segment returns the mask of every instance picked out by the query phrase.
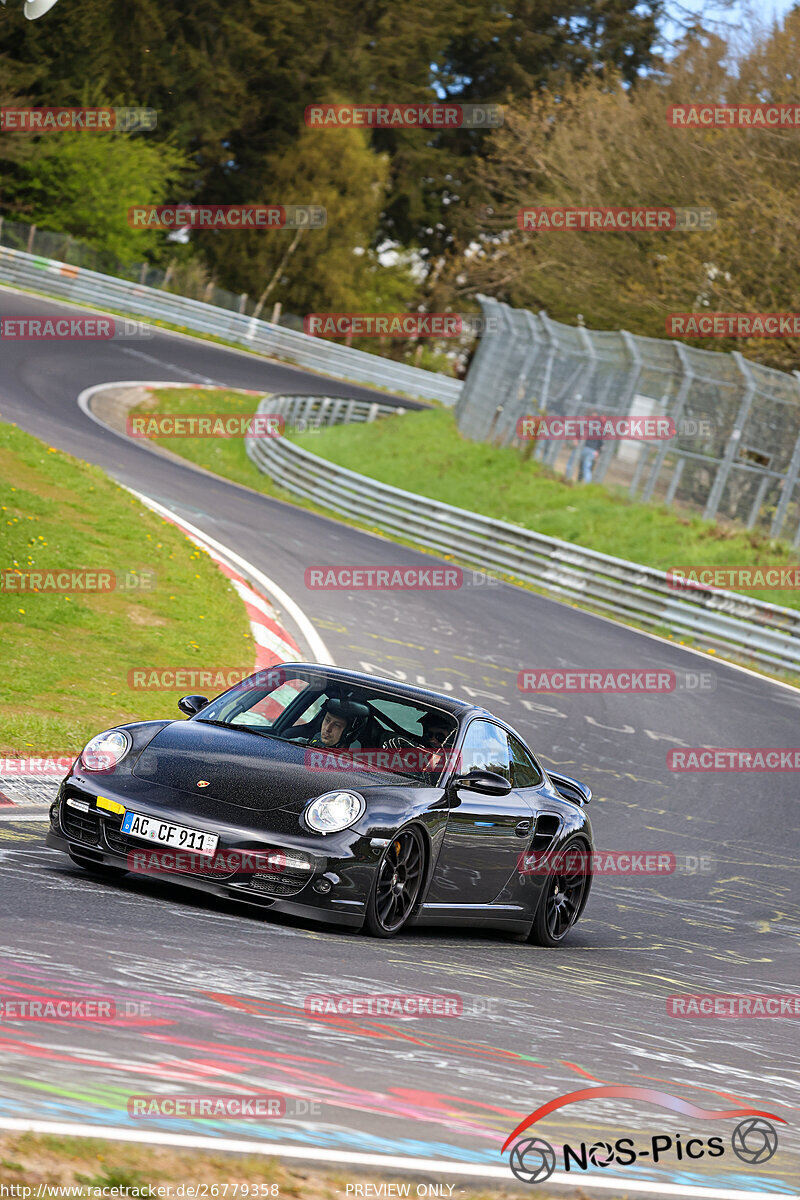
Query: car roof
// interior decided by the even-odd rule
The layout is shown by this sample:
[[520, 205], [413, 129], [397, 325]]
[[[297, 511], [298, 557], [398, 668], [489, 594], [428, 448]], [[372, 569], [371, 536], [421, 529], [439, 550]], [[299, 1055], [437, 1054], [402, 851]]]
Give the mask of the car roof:
[[435, 707], [446, 711], [459, 719], [469, 713], [478, 713], [491, 716], [485, 709], [451, 695], [407, 684], [380, 676], [363, 673], [328, 665], [300, 662], [286, 662], [281, 664], [276, 664], [276, 669], [290, 667], [295, 667], [310, 674], [314, 674], [337, 683], [377, 687], [400, 698], [409, 700], [424, 706]]

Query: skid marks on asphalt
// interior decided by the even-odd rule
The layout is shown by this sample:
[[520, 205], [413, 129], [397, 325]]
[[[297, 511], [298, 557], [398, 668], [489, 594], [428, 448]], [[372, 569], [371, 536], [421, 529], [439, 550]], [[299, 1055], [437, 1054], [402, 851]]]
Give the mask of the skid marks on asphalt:
[[21, 843], [41, 846], [43, 842], [43, 834], [42, 827], [46, 828], [49, 823], [47, 817], [43, 816], [40, 828], [37, 831], [38, 822], [22, 822], [16, 823], [11, 819], [4, 819], [0, 824], [0, 844]]
[[[603, 978], [604, 1021], [584, 1028], [580, 1065], [563, 1059], [563, 1013], [531, 992], [527, 1003], [510, 1004], [498, 1038], [471, 1021], [336, 1021], [307, 1019], [301, 1005], [269, 996], [269, 991], [290, 992], [294, 984], [269, 970], [250, 972], [245, 993], [169, 995], [129, 991], [133, 1003], [153, 1002], [153, 1019], [129, 1025], [40, 1027], [5, 1042], [8, 1029], [0, 1029], [0, 1041], [7, 1053], [2, 1108], [19, 1116], [36, 1107], [62, 1119], [85, 1119], [145, 1127], [127, 1117], [127, 1099], [132, 1093], [242, 1089], [249, 1091], [275, 1090], [323, 1104], [322, 1118], [309, 1123], [286, 1120], [271, 1128], [250, 1122], [214, 1122], [208, 1131], [293, 1142], [413, 1152], [492, 1161], [509, 1129], [546, 1094], [574, 1089], [576, 1076], [610, 1082], [596, 1066], [611, 1046], [614, 1058], [613, 1080], [650, 1081], [667, 1088], [721, 1094], [720, 1080], [730, 1097], [729, 1039], [710, 1037], [702, 1065], [696, 1062], [696, 1046], [682, 1040], [684, 1030], [666, 1030], [650, 1022], [643, 1032], [632, 1017], [629, 990], [612, 990]], [[114, 996], [120, 982], [107, 983], [107, 962], [98, 956], [97, 971], [64, 980], [56, 969], [27, 971], [17, 963], [12, 985], [28, 984], [31, 992], [87, 990]], [[734, 1082], [745, 1096], [761, 1094], [764, 1062], [739, 1068]], [[594, 1138], [610, 1116], [602, 1104], [580, 1115]], [[770, 1081], [770, 1101], [785, 1104], [796, 1090], [796, 1082]], [[196, 1132], [196, 1123], [149, 1120], [146, 1128]], [[651, 1112], [624, 1113], [632, 1129], [649, 1129]], [[378, 1056], [382, 1065], [380, 1085], [368, 1084], [367, 1064]], [[546, 971], [542, 997], [553, 995], [552, 966]], [[332, 979], [334, 986], [361, 987], [362, 979]], [[379, 1132], [367, 1132], [368, 1117], [380, 1120]], [[560, 971], [564, 992], [576, 982]], [[349, 1049], [344, 1063], [336, 1052], [343, 1043]], [[59, 1064], [59, 1082], [52, 1081], [54, 1062]], [[530, 1021], [531, 1005], [538, 1015], [534, 1026]]]
[[[470, 672], [462, 672], [447, 664], [432, 671], [427, 649], [423, 657], [382, 652], [354, 660], [354, 666], [363, 672], [389, 677], [398, 681], [454, 695], [491, 709], [498, 705], [509, 707], [519, 704], [528, 712], [536, 715], [537, 719], [566, 720], [571, 722], [570, 733], [574, 733], [574, 722], [581, 719], [590, 730], [592, 759], [595, 764], [602, 755], [601, 747], [607, 747], [612, 758], [616, 760], [624, 757], [619, 744], [619, 735], [648, 738], [653, 743], [665, 743], [665, 750], [671, 746], [688, 747], [689, 743], [670, 732], [621, 721], [607, 723], [589, 713], [570, 713], [551, 702], [555, 698], [548, 695], [547, 701], [520, 695], [517, 686], [517, 673], [512, 669], [463, 655], [451, 656], [476, 668]], [[347, 648], [354, 655], [369, 654], [369, 648], [352, 642]], [[654, 782], [624, 773], [620, 777], [628, 777], [637, 782]], [[378, 641], [390, 640], [378, 635], [365, 635]], [[418, 649], [410, 643], [395, 642], [411, 649]], [[485, 674], [487, 666], [494, 674]], [[623, 701], [632, 699], [623, 695]], [[551, 740], [551, 750], [556, 748]]]

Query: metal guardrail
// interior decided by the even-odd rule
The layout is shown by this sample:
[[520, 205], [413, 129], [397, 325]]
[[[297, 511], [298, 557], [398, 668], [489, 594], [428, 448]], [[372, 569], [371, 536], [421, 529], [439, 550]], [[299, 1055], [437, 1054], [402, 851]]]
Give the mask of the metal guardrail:
[[[274, 396], [269, 397], [268, 412], [284, 417], [285, 425], [292, 428], [298, 433], [328, 425], [372, 422], [379, 418], [404, 414], [404, 408], [379, 403], [353, 399], [293, 395], [280, 397]], [[259, 412], [267, 411], [259, 405]]]
[[458, 380], [314, 337], [255, 318], [162, 290], [6, 247], [0, 247], [0, 282], [45, 293], [76, 303], [166, 322], [201, 333], [210, 334], [253, 350], [340, 379], [398, 392], [417, 398], [437, 401], [452, 407], [460, 395], [462, 383]]
[[[616, 618], [629, 619], [648, 628], [680, 638], [690, 636], [775, 669], [796, 670], [800, 667], [800, 611], [774, 606], [728, 591], [705, 589], [677, 590], [668, 584], [665, 572], [592, 551], [571, 543], [386, 485], [321, 459], [285, 438], [247, 439], [247, 453], [256, 466], [286, 490], [389, 533], [493, 573], [527, 581], [551, 596], [585, 603]], [[258, 412], [281, 412], [294, 398], [267, 396], [260, 403]]]

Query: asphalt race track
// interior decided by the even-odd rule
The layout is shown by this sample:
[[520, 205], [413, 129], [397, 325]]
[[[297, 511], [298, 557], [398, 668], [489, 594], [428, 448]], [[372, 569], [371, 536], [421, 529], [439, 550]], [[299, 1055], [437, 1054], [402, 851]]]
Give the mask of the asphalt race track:
[[[673, 852], [689, 865], [666, 877], [598, 877], [587, 912], [564, 947], [550, 952], [497, 936], [420, 929], [385, 942], [253, 914], [140, 878], [113, 885], [94, 880], [43, 845], [44, 826], [6, 810], [0, 822], [2, 966], [3, 981], [34, 995], [92, 991], [131, 1006], [112, 1026], [8, 1022], [0, 1024], [0, 1116], [271, 1140], [288, 1145], [506, 1167], [500, 1148], [521, 1117], [552, 1097], [598, 1083], [649, 1086], [714, 1110], [746, 1105], [782, 1115], [779, 1152], [763, 1166], [743, 1163], [729, 1149], [733, 1120], [691, 1120], [653, 1106], [604, 1099], [563, 1109], [537, 1130], [555, 1145], [634, 1135], [642, 1147], [653, 1134], [723, 1135], [727, 1151], [722, 1158], [638, 1163], [624, 1180], [657, 1180], [691, 1190], [692, 1186], [790, 1194], [800, 1191], [797, 1126], [800, 1112], [797, 1023], [790, 1018], [714, 1020], [669, 1018], [665, 998], [674, 993], [788, 993], [797, 987], [797, 784], [792, 774], [676, 774], [667, 769], [666, 752], [678, 746], [795, 746], [800, 694], [520, 589], [476, 582], [452, 592], [325, 592], [305, 590], [304, 570], [314, 564], [417, 564], [425, 556], [171, 463], [106, 431], [78, 410], [77, 395], [90, 385], [121, 380], [173, 380], [277, 391], [365, 395], [373, 393], [212, 345], [159, 332], [142, 342], [2, 343], [0, 365], [0, 416], [91, 462], [187, 519], [261, 569], [297, 601], [320, 632], [337, 664], [419, 682], [482, 702], [521, 729], [545, 762], [587, 781], [595, 793], [590, 813], [600, 849]], [[300, 1096], [321, 1107], [266, 1125], [128, 1119], [125, 1104], [130, 1093], [233, 1090], [239, 1085]], [[516, 686], [521, 668], [558, 666], [648, 668], [714, 672], [716, 689], [643, 696], [524, 696]], [[458, 993], [465, 1011], [458, 1019], [313, 1021], [303, 1014], [308, 992]], [[1, 290], [0, 316], [67, 312], [52, 302]], [[576, 1187], [624, 1174], [614, 1166], [575, 1174]]]

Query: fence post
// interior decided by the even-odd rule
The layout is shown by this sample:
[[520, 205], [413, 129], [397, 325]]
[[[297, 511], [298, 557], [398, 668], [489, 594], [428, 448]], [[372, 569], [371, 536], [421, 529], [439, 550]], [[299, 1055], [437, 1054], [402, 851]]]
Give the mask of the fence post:
[[484, 387], [488, 388], [493, 383], [495, 357], [496, 351], [502, 337], [499, 331], [502, 314], [501, 305], [492, 298], [478, 294], [476, 298], [481, 306], [482, 314], [486, 317], [488, 330], [490, 321], [493, 316], [499, 330], [491, 336], [484, 332], [480, 337], [454, 410], [458, 428], [463, 435], [474, 438], [475, 415], [480, 413], [482, 391]]
[[[625, 330], [620, 330], [620, 335], [624, 342], [631, 360], [629, 371], [629, 378], [623, 397], [620, 413], [629, 406], [634, 397], [643, 366], [643, 359], [630, 332]], [[606, 475], [609, 466], [618, 449], [618, 444], [612, 441], [601, 452], [593, 478], [595, 482], [601, 483]]]
[[542, 413], [547, 412], [548, 408], [553, 365], [555, 358], [556, 340], [549, 326], [546, 310], [542, 309], [538, 314], [541, 326], [548, 338], [547, 359], [545, 365], [541, 391], [540, 406]]
[[[677, 428], [689, 391], [694, 380], [694, 373], [691, 367], [685, 346], [675, 342], [674, 347], [683, 371], [683, 375], [677, 397], [671, 414]], [[662, 468], [669, 449], [668, 441], [664, 440], [658, 450], [651, 474], [641, 497], [642, 502], [649, 502], [652, 497], [658, 477]]]
[[670, 482], [665, 500], [667, 507], [672, 503], [680, 481], [686, 461], [686, 459], [681, 457], [677, 461], [674, 473]]
[[753, 528], [756, 522], [764, 497], [768, 485], [773, 477], [765, 471], [759, 484], [750, 512], [747, 525], [748, 530]]
[[[584, 363], [579, 366], [575, 374], [569, 381], [570, 394], [565, 401], [565, 416], [577, 416], [584, 400], [591, 388], [597, 365], [597, 355], [590, 335], [585, 326], [579, 325], [577, 327], [586, 352]], [[554, 441], [543, 451], [542, 462], [548, 465], [554, 464], [560, 454], [560, 444]], [[575, 382], [582, 389], [577, 392], [573, 390]], [[574, 456], [571, 452], [567, 465], [571, 465]]]
[[731, 354], [746, 382], [744, 395], [723, 457], [710, 492], [704, 513], [704, 520], [713, 520], [716, 516], [730, 471], [741, 441], [742, 430], [752, 404], [755, 386], [750, 369], [740, 352], [735, 351]]
[[[770, 538], [780, 537], [787, 514], [789, 505], [794, 487], [800, 472], [800, 434], [799, 432], [786, 475], [783, 480], [780, 497], [770, 530]], [[800, 389], [800, 373], [796, 369], [793, 373], [796, 385]]]
[[33, 249], [35, 236], [37, 227], [36, 224], [32, 224], [29, 229], [26, 252], [29, 254], [33, 254]]

